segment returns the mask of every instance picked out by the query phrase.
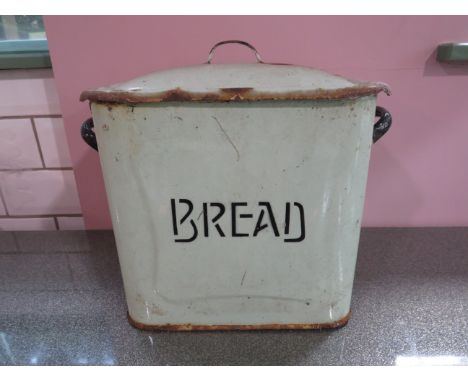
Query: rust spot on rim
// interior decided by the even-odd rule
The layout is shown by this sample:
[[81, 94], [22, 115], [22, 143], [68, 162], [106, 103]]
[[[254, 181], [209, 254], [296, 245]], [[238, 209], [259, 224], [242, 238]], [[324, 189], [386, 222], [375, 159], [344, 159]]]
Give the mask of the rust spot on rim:
[[333, 329], [341, 328], [347, 324], [351, 315], [350, 311], [346, 316], [339, 320], [328, 323], [316, 323], [294, 324], [266, 324], [244, 325], [204, 325], [182, 324], [167, 324], [149, 325], [138, 322], [133, 319], [127, 311], [128, 322], [133, 326], [139, 329], [150, 331], [235, 331], [258, 330], [310, 330]]
[[220, 91], [223, 95], [224, 94], [229, 97], [229, 101], [243, 101], [244, 99], [249, 97], [249, 93], [253, 92], [254, 89], [250, 87], [237, 87], [233, 88], [221, 88]]
[[253, 88], [249, 87], [236, 87], [234, 88], [221, 88], [220, 91], [225, 93], [232, 94], [244, 94], [253, 90]]
[[382, 91], [390, 95], [390, 89], [385, 84], [373, 83], [368, 84], [361, 84], [349, 87], [329, 90], [322, 89], [318, 89], [310, 91], [274, 92], [259, 92], [252, 88], [245, 87], [237, 88], [223, 88], [213, 92], [202, 92], [198, 93], [185, 91], [179, 88], [159, 93], [154, 93], [138, 94], [134, 92], [126, 91], [116, 91], [110, 92], [106, 91], [94, 90], [84, 91], [80, 97], [80, 101], [85, 101], [111, 103], [138, 104], [145, 103], [178, 102], [241, 102], [270, 101], [299, 100], [337, 100], [357, 98], [366, 96], [375, 95]]

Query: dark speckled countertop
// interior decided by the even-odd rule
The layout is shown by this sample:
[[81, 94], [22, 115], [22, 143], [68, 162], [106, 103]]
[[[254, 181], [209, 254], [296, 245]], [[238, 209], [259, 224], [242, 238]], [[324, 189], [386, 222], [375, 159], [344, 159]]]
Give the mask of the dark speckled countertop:
[[339, 330], [315, 331], [192, 332], [187, 333], [145, 332], [132, 327], [127, 323], [125, 302], [113, 234], [108, 231], [66, 232], [0, 232], [0, 365], [255, 365], [384, 365], [417, 364], [468, 364], [468, 228], [375, 228], [362, 230], [352, 304], [352, 318], [347, 326]]

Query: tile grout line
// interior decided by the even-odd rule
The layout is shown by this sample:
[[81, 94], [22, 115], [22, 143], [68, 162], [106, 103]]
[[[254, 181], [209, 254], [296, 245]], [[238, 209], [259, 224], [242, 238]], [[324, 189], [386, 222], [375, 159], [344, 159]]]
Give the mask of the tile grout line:
[[0, 172], [11, 172], [30, 171], [36, 171], [55, 170], [73, 170], [73, 167], [43, 167], [41, 168], [30, 168], [10, 169], [0, 169]]
[[0, 184], [0, 200], [3, 205], [4, 208], [6, 213], [5, 217], [9, 217], [9, 213], [5, 199], [3, 193], [1, 186]]
[[30, 115], [10, 116], [0, 116], [0, 120], [16, 119], [20, 119], [39, 118], [62, 118], [62, 115], [58, 114], [42, 115], [38, 114], [40, 115]]
[[53, 217], [56, 229], [57, 231], [61, 230], [59, 229], [59, 225], [58, 221], [57, 216], [55, 216]]
[[30, 117], [32, 118], [29, 118], [31, 122], [33, 131], [35, 138], [37, 146], [42, 164], [43, 168], [47, 168], [46, 167], [42, 150], [39, 139], [36, 127], [34, 120], [34, 118]]
[[64, 217], [81, 217], [84, 215], [80, 214], [60, 214], [56, 215], [50, 214], [40, 214], [36, 215], [10, 215], [0, 216], [0, 221], [1, 219], [10, 218], [45, 218]]

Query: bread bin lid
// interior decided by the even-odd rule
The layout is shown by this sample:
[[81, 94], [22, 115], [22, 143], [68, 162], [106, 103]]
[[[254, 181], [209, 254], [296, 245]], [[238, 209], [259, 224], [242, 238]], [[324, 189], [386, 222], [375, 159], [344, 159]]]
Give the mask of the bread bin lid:
[[[370, 82], [357, 82], [319, 70], [306, 67], [284, 64], [272, 64], [264, 63], [256, 49], [248, 43], [237, 40], [230, 40], [217, 43], [211, 50], [208, 57], [208, 61], [204, 64], [159, 71], [122, 83], [85, 91], [80, 96], [81, 101], [136, 104], [145, 103], [174, 102], [231, 102], [254, 101], [295, 100], [335, 100], [355, 98], [377, 94], [382, 91], [389, 95], [390, 91], [388, 86], [382, 83]], [[216, 47], [230, 43], [241, 44], [251, 49], [257, 58], [257, 63], [251, 64], [211, 64]]]

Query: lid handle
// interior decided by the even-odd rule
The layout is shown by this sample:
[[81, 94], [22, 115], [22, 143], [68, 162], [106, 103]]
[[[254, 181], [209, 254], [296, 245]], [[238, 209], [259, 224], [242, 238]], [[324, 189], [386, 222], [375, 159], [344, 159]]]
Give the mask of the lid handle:
[[222, 45], [229, 44], [238, 44], [243, 45], [251, 49], [255, 54], [257, 61], [257, 63], [263, 63], [263, 62], [258, 52], [255, 47], [248, 43], [244, 41], [238, 40], [224, 40], [226, 41], [221, 41], [215, 44], [211, 49], [209, 53], [208, 58], [207, 64], [211, 64], [214, 54], [214, 50], [215, 52], [216, 48]]

